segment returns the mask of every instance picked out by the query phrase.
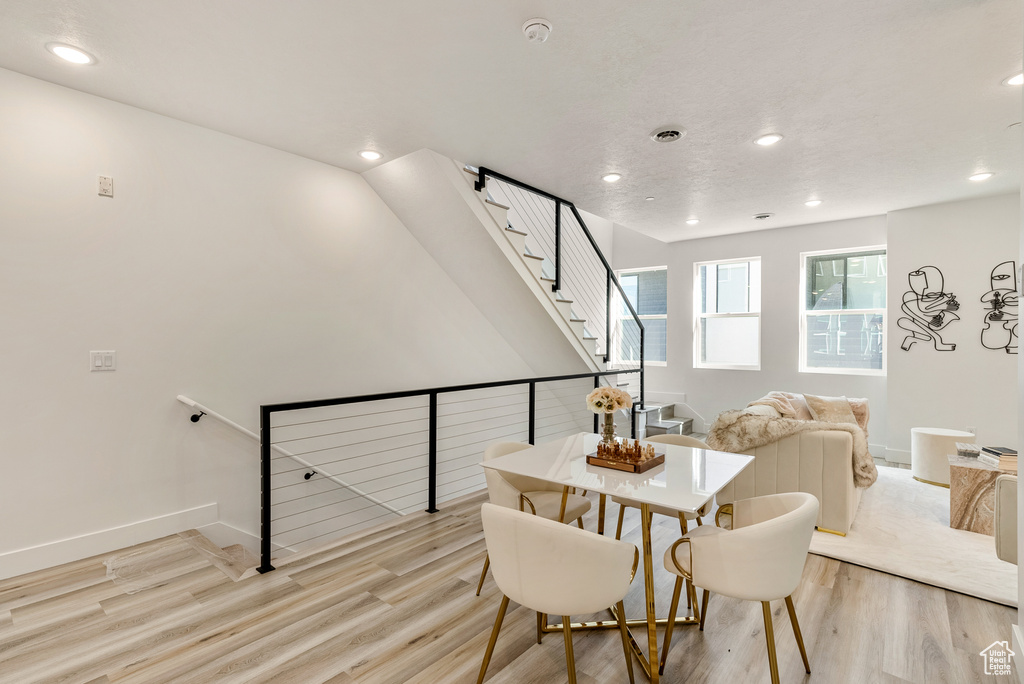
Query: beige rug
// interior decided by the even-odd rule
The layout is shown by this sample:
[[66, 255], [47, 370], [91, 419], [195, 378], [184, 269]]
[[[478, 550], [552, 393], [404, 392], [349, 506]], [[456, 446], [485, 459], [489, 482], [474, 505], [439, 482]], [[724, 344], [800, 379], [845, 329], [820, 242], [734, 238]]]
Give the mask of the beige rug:
[[846, 537], [820, 532], [814, 533], [810, 549], [812, 553], [852, 563], [1017, 608], [1017, 566], [1000, 560], [996, 557], [993, 537], [949, 528], [949, 490], [914, 480], [910, 471], [880, 466], [878, 482], [863, 492], [861, 503], [850, 532]]

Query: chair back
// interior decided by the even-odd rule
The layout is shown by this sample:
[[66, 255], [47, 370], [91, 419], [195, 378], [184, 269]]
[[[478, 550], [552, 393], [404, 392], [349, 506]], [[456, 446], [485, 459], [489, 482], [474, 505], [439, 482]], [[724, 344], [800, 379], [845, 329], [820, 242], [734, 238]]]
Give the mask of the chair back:
[[636, 546], [539, 517], [490, 504], [482, 504], [481, 514], [490, 565], [496, 585], [511, 600], [534, 611], [563, 616], [595, 613], [616, 604], [626, 595], [636, 569], [638, 554]]
[[[518, 509], [518, 493], [533, 491], [562, 491], [561, 487], [557, 485], [525, 476], [499, 474], [485, 468], [485, 476], [488, 480], [489, 494], [492, 490], [491, 481], [494, 477], [501, 478], [509, 485], [516, 490], [516, 502], [512, 505], [506, 506], [507, 496], [503, 495], [499, 497], [501, 501], [495, 501], [492, 494], [492, 503]], [[502, 456], [533, 447], [529, 444], [518, 442], [495, 442], [486, 447], [483, 456], [483, 462]], [[500, 485], [494, 489], [501, 489]]]
[[658, 443], [662, 443], [702, 449], [710, 449], [709, 445], [698, 439], [688, 435], [666, 434], [656, 435], [645, 438], [645, 441]]
[[[790, 492], [734, 501], [733, 529], [719, 534], [693, 537], [692, 541], [693, 583], [701, 588], [727, 596], [746, 600], [767, 601], [784, 598], [791, 595], [799, 585], [820, 506], [815, 495], [803, 492]], [[677, 553], [685, 553], [682, 545]]]

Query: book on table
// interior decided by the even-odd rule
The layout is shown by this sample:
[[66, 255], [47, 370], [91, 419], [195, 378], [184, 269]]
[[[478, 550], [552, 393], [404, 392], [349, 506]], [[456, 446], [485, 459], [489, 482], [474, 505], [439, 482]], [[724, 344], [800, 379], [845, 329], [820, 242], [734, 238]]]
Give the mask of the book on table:
[[982, 451], [993, 455], [997, 457], [1008, 455], [1017, 456], [1017, 450], [1013, 448], [993, 446], [982, 446]]
[[1002, 455], [999, 460], [999, 469], [1015, 473], [1017, 472], [1017, 455]]

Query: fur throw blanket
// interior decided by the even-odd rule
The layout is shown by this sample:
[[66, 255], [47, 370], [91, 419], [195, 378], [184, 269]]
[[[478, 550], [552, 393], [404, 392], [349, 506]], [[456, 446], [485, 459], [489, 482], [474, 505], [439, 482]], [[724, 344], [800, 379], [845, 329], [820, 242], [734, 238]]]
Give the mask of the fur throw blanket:
[[836, 430], [849, 432], [853, 439], [853, 475], [855, 487], [863, 488], [871, 486], [877, 478], [877, 471], [864, 434], [860, 427], [851, 423], [832, 423], [800, 420], [747, 413], [740, 410], [732, 410], [720, 414], [711, 428], [706, 441], [712, 449], [736, 453], [775, 442], [790, 435], [819, 430]]

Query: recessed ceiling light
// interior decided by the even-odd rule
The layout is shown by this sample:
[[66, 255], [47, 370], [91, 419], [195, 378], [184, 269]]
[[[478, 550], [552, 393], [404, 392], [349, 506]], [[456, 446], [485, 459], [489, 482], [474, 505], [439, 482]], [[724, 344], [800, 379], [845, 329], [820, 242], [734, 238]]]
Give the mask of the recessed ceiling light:
[[695, 225], [699, 223], [699, 219], [695, 218], [691, 218], [687, 220], [686, 219], [686, 224], [689, 225]]
[[359, 152], [359, 156], [367, 160], [374, 161], [378, 160], [382, 158], [382, 154], [376, 151], [372, 150], [364, 150]]
[[621, 175], [617, 173], [611, 173], [601, 177], [605, 182], [612, 183], [619, 181], [621, 179]]
[[91, 55], [78, 48], [68, 45], [60, 43], [48, 43], [46, 46], [50, 52], [64, 60], [79, 65], [87, 65], [95, 63], [95, 58]]
[[815, 200], [810, 200], [805, 202], [805, 205], [809, 207], [816, 207], [822, 204], [822, 200], [818, 199], [813, 199]]
[[1003, 81], [1003, 85], [1012, 86], [1018, 86], [1024, 84], [1024, 73], [1022, 73], [1008, 78]]
[[645, 201], [653, 201], [655, 198], [652, 196], [647, 196], [649, 197], [645, 197]]
[[755, 144], [762, 146], [768, 146], [773, 145], [782, 140], [783, 136], [776, 133], [766, 134], [754, 140]]
[[982, 181], [986, 180], [990, 178], [994, 175], [992, 172], [984, 172], [976, 174], [969, 177], [969, 180], [974, 181]]

